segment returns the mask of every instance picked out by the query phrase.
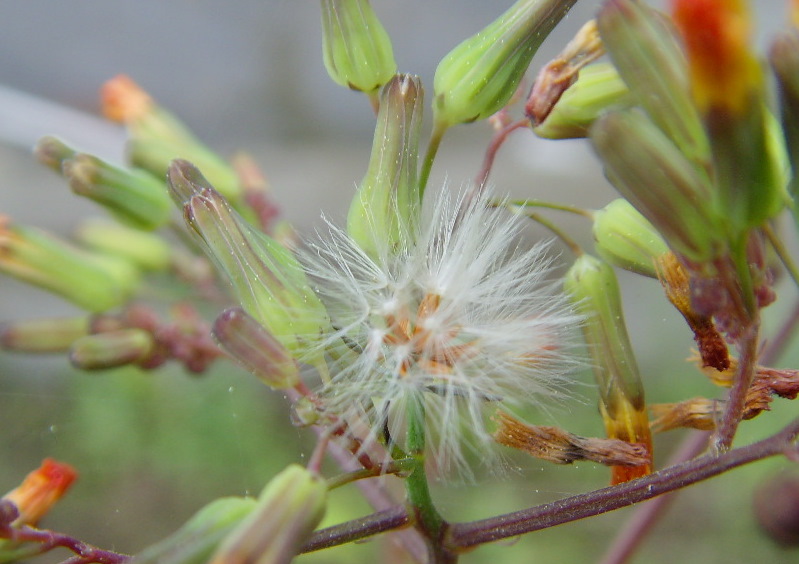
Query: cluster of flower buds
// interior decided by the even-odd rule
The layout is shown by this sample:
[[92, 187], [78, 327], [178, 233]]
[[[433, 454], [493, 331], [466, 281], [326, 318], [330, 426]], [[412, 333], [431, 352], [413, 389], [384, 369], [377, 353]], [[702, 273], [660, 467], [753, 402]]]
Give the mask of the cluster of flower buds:
[[[753, 351], [759, 329], [759, 310], [772, 301], [771, 276], [765, 263], [763, 228], [788, 206], [795, 191], [799, 132], [796, 126], [799, 58], [799, 34], [795, 30], [780, 37], [771, 50], [769, 60], [777, 79], [781, 125], [768, 108], [768, 76], [751, 48], [751, 16], [745, 0], [674, 0], [671, 18], [636, 0], [608, 0], [596, 18], [599, 45], [587, 26], [541, 76], [532, 93], [540, 95], [528, 103], [529, 117], [537, 135], [554, 138], [588, 136], [604, 166], [606, 176], [627, 202], [613, 203], [593, 216], [598, 254], [613, 264], [643, 275], [659, 277], [671, 302], [679, 309], [694, 332], [705, 365], [724, 371], [729, 366], [728, 341], [743, 351]], [[754, 377], [751, 360], [740, 364], [721, 435], [720, 448], [727, 448], [745, 406], [746, 392]], [[611, 63], [584, 65], [600, 52], [608, 53]]]

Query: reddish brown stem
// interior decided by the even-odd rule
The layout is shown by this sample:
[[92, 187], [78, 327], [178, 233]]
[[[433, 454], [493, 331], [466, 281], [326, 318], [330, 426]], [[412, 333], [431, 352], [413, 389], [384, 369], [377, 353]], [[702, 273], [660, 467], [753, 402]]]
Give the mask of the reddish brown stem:
[[[665, 469], [626, 483], [570, 497], [551, 503], [504, 515], [467, 523], [450, 524], [443, 540], [447, 551], [455, 553], [486, 543], [508, 538], [619, 509], [694, 484], [751, 462], [781, 454], [797, 455], [795, 441], [799, 431], [799, 418], [778, 433], [756, 443], [717, 455], [706, 455]], [[395, 507], [366, 517], [316, 532], [304, 547], [303, 551], [317, 550], [365, 538], [377, 533], [410, 525], [410, 519], [406, 507]]]
[[66, 560], [71, 564], [86, 564], [90, 563], [103, 564], [123, 564], [131, 560], [130, 556], [98, 548], [65, 534], [47, 530], [38, 529], [27, 526], [16, 528], [9, 528], [5, 530], [11, 533], [8, 538], [14, 542], [27, 542], [39, 544], [39, 553], [45, 553], [57, 548], [64, 548], [73, 552], [76, 556]]
[[490, 174], [497, 153], [499, 149], [506, 140], [509, 134], [515, 130], [520, 128], [529, 126], [529, 119], [522, 119], [522, 120], [509, 124], [495, 133], [487, 147], [482, 166], [476, 178], [475, 184], [476, 196], [482, 189], [485, 185]]

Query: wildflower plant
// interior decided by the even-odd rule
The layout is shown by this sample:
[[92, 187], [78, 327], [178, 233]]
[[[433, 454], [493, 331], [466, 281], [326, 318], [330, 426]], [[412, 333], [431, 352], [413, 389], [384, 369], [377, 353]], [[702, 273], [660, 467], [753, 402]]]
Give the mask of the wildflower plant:
[[[796, 322], [795, 314], [765, 348], [761, 310], [777, 299], [774, 278], [784, 270], [799, 286], [799, 274], [780, 232], [779, 215], [795, 209], [798, 30], [785, 33], [769, 52], [778, 96], [769, 93], [768, 70], [749, 46], [750, 15], [743, 0], [673, 1], [671, 17], [635, 0], [608, 0], [555, 59], [540, 70], [519, 118], [514, 115], [519, 88], [538, 47], [576, 1], [521, 0], [441, 59], [428, 102], [420, 78], [397, 71], [390, 39], [368, 0], [322, 0], [323, 63], [334, 82], [365, 94], [377, 118], [370, 158], [342, 225], [329, 219], [315, 234], [299, 234], [283, 221], [258, 169], [247, 156], [230, 163], [205, 146], [169, 111], [126, 76], [115, 77], [101, 90], [105, 115], [129, 129], [129, 166], [116, 167], [50, 136], [36, 145], [38, 159], [64, 177], [74, 192], [104, 207], [114, 221], [83, 225], [74, 244], [0, 217], [0, 271], [62, 297], [88, 312], [77, 318], [8, 322], [1, 328], [0, 343], [8, 351], [68, 353], [72, 364], [89, 372], [130, 365], [149, 372], [172, 360], [197, 374], [227, 356], [290, 401], [292, 424], [312, 430], [318, 441], [306, 467], [292, 464], [268, 481], [258, 499], [237, 495], [211, 501], [171, 535], [133, 556], [108, 551], [35, 525], [77, 476], [70, 466], [50, 460], [0, 500], [0, 562], [21, 561], [60, 547], [73, 551], [70, 564], [289, 562], [297, 555], [395, 530], [409, 558], [422, 562], [454, 562], [473, 547], [636, 504], [763, 458], [783, 454], [796, 463], [799, 419], [761, 441], [732, 449], [738, 425], [767, 411], [774, 397], [793, 399], [799, 392], [797, 370], [769, 368]], [[523, 129], [548, 139], [587, 137], [620, 196], [598, 211], [534, 198], [516, 200], [488, 182], [497, 151], [511, 132]], [[696, 341], [698, 370], [727, 395], [655, 404], [649, 389], [651, 368], [639, 364], [628, 329], [616, 267], [663, 286], [663, 300], [675, 306]], [[504, 515], [464, 523], [443, 517], [429, 485], [501, 479], [512, 449], [555, 464], [590, 461], [611, 467], [610, 486]], [[427, 186], [439, 146], [448, 128], [489, 119], [496, 128], [475, 181]], [[333, 488], [357, 483], [376, 513], [319, 530]], [[555, 425], [551, 414], [587, 397], [599, 406], [596, 436], [585, 437]], [[183, 288], [188, 298], [172, 306], [168, 320], [145, 301], [144, 281], [159, 277]], [[655, 457], [656, 433], [680, 427], [706, 431], [688, 438], [682, 459], [667, 465]], [[593, 253], [542, 213], [548, 209], [576, 213], [591, 222]], [[525, 227], [533, 221], [544, 225], [571, 250], [559, 256], [551, 240], [530, 241]], [[621, 533], [608, 558], [621, 563], [645, 533]], [[762, 519], [771, 535], [784, 540], [796, 526], [795, 517]], [[422, 152], [425, 103], [432, 106], [432, 130]], [[651, 522], [664, 507], [660, 496], [640, 518]], [[578, 381], [582, 367], [595, 375], [592, 387]], [[388, 487], [398, 479], [405, 486], [402, 500]], [[322, 463], [328, 453], [341, 469], [333, 473]], [[216, 308], [213, 321], [200, 315], [209, 303]]]

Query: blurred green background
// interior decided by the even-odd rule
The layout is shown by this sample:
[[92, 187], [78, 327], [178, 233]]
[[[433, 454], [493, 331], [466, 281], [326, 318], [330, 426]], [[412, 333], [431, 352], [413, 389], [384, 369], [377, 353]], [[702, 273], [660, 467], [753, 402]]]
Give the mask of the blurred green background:
[[[322, 211], [339, 221], [369, 158], [373, 120], [365, 100], [330, 83], [321, 65], [317, 2], [249, 1], [104, 2], [84, 0], [61, 3], [31, 1], [0, 6], [0, 126], [0, 213], [66, 234], [80, 218], [99, 213], [90, 203], [79, 201], [55, 175], [34, 163], [28, 148], [40, 134], [57, 133], [81, 147], [112, 159], [122, 157], [122, 132], [93, 118], [99, 84], [119, 72], [129, 73], [223, 155], [246, 148], [267, 171], [286, 216], [304, 231], [312, 229]], [[78, 468], [81, 479], [42, 524], [110, 549], [133, 553], [168, 534], [205, 503], [221, 495], [256, 494], [280, 468], [308, 457], [314, 444], [310, 432], [291, 427], [284, 399], [232, 365], [221, 363], [200, 378], [169, 367], [148, 374], [126, 369], [93, 374], [74, 372], [63, 357], [43, 358], [0, 354], [0, 493], [12, 488], [48, 455], [68, 462]], [[796, 562], [797, 553], [778, 548], [757, 529], [751, 510], [754, 489], [795, 465], [773, 458], [685, 490], [632, 562]], [[656, 282], [622, 275], [626, 314], [651, 402], [676, 401], [697, 395], [720, 395], [685, 360], [693, 339], [679, 316], [666, 304]], [[492, 179], [498, 188], [520, 197], [549, 198], [590, 207], [602, 206], [613, 196], [584, 142], [539, 142], [523, 132], [512, 137], [500, 153]], [[610, 471], [589, 463], [559, 467], [513, 455], [522, 470], [499, 479], [487, 477], [468, 487], [434, 483], [434, 496], [445, 517], [454, 521], [477, 519], [546, 502], [606, 485]], [[437, 59], [511, 3], [447, 0], [431, 3], [418, 0], [399, 3], [373, 2], [393, 37], [400, 70], [418, 72], [429, 86]], [[463, 563], [596, 562], [630, 513], [630, 509], [479, 548], [461, 558]], [[475, 176], [491, 131], [483, 123], [451, 131], [434, 169], [433, 180], [457, 186]], [[69, 305], [3, 277], [0, 281], [0, 321], [76, 313]], [[549, 413], [529, 413], [531, 423], [559, 425], [583, 435], [602, 436], [602, 425], [589, 384], [575, 389], [575, 400]], [[302, 557], [299, 562], [401, 562], [387, 536]], [[777, 399], [773, 411], [743, 425], [739, 444], [762, 438], [799, 413], [798, 405]], [[366, 514], [369, 508], [352, 485], [334, 493], [325, 525]], [[539, 67], [594, 12], [600, 0], [581, 2], [533, 64]], [[779, 324], [796, 298], [796, 289], [782, 281], [779, 304], [767, 311], [765, 336]], [[685, 433], [675, 431], [656, 438], [656, 457], [662, 463]], [[586, 223], [554, 216], [589, 246]], [[778, 26], [779, 15], [759, 4], [765, 28]], [[799, 367], [799, 356], [792, 347], [780, 365]], [[67, 558], [64, 552], [42, 562]]]

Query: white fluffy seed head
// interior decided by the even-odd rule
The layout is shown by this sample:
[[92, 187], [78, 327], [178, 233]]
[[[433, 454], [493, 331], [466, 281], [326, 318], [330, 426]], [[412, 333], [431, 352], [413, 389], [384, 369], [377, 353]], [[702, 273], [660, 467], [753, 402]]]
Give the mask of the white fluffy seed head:
[[549, 243], [540, 243], [530, 248], [519, 245], [523, 220], [487, 206], [488, 196], [467, 200], [463, 195], [454, 199], [443, 189], [423, 211], [420, 231], [393, 248], [378, 249], [376, 256], [368, 256], [341, 230], [333, 226], [308, 246], [301, 258], [315, 290], [326, 307], [334, 329], [324, 341], [331, 368], [331, 378], [319, 391], [328, 411], [346, 419], [350, 413], [367, 413], [373, 434], [380, 435], [387, 428], [398, 441], [404, 431], [402, 415], [409, 400], [421, 401], [426, 413], [426, 435], [436, 466], [452, 475], [471, 476], [467, 453], [471, 449], [483, 461], [496, 461], [487, 418], [498, 407], [516, 409], [538, 406], [567, 387], [567, 374], [580, 364], [572, 346], [575, 326], [581, 321], [559, 289], [560, 283], [550, 281]]

